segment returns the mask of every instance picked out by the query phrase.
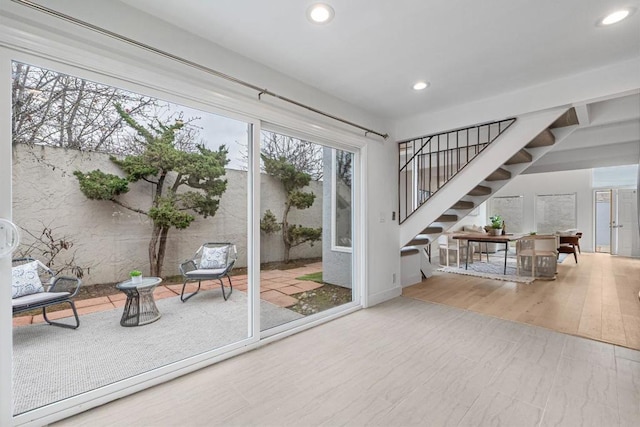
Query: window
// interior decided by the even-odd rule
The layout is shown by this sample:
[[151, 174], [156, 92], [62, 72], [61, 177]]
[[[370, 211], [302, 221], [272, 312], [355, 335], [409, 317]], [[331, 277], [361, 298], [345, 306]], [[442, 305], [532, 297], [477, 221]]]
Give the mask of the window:
[[609, 188], [625, 186], [634, 187], [637, 185], [638, 173], [639, 165], [624, 165], [626, 166], [621, 166], [598, 168], [593, 169], [593, 179], [592, 186], [595, 188]]
[[524, 196], [502, 196], [500, 197], [492, 197], [490, 204], [490, 216], [499, 215], [503, 218], [507, 232], [512, 233], [521, 233], [525, 232], [523, 224], [524, 222]]
[[538, 234], [552, 234], [559, 231], [576, 228], [577, 222], [577, 210], [576, 193], [562, 194], [540, 195], [536, 195], [536, 230]]
[[352, 153], [340, 150], [332, 149], [332, 156], [332, 221], [333, 225], [332, 230], [332, 250], [350, 252], [352, 245], [352, 229], [351, 225], [352, 217], [351, 207], [352, 185]]

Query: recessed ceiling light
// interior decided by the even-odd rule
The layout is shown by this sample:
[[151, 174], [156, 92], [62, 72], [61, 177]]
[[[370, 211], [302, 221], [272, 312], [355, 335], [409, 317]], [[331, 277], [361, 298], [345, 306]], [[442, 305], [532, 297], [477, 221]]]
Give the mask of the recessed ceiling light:
[[310, 6], [307, 10], [307, 16], [310, 21], [314, 23], [323, 24], [330, 22], [333, 18], [335, 13], [333, 9], [330, 5], [323, 3], [315, 3]]
[[610, 14], [606, 16], [606, 17], [599, 21], [599, 25], [606, 26], [614, 24], [619, 22], [628, 17], [631, 13], [631, 9], [621, 9]]
[[426, 88], [430, 86], [430, 83], [428, 82], [422, 81], [418, 81], [413, 85], [413, 89], [417, 91], [426, 89]]

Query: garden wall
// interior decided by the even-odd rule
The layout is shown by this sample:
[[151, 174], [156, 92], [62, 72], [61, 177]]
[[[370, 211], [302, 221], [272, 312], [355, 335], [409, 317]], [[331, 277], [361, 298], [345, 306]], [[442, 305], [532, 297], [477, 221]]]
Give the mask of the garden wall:
[[[148, 247], [152, 226], [147, 217], [124, 208], [112, 202], [88, 200], [80, 191], [77, 179], [73, 174], [74, 170], [88, 171], [99, 169], [109, 173], [122, 175], [107, 154], [77, 151], [50, 147], [17, 145], [13, 152], [13, 220], [22, 230], [22, 251], [33, 240], [26, 231], [39, 235], [45, 226], [52, 228], [56, 238], [66, 237], [74, 245], [64, 256], [75, 254], [75, 263], [91, 270], [83, 279], [84, 284], [113, 283], [127, 279], [129, 270], [140, 269], [145, 274], [149, 273]], [[198, 215], [190, 227], [184, 230], [170, 229], [163, 271], [164, 276], [179, 275], [178, 264], [192, 255], [203, 242], [228, 241], [236, 244], [238, 251], [238, 268], [247, 266], [247, 215], [248, 193], [247, 172], [228, 169], [226, 175], [228, 183], [215, 216], [205, 219]], [[280, 183], [268, 175], [261, 174], [261, 213], [269, 209], [280, 219], [284, 208], [285, 195]], [[312, 208], [302, 211], [291, 210], [288, 222], [313, 227], [322, 227], [322, 182], [312, 181], [309, 189], [317, 195]], [[151, 205], [152, 185], [141, 181], [130, 185], [130, 191], [121, 198], [128, 205], [146, 210]], [[281, 261], [284, 253], [281, 234], [261, 237], [261, 262]], [[291, 249], [291, 259], [318, 257], [322, 256], [322, 244], [311, 246], [307, 244]], [[57, 265], [65, 263], [62, 257]]]

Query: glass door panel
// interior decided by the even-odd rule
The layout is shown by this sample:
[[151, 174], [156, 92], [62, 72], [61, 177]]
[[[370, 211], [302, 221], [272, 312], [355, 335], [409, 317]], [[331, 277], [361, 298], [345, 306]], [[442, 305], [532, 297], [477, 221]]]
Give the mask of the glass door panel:
[[611, 253], [611, 190], [606, 190], [604, 191], [595, 191], [595, 225], [595, 252]]
[[353, 204], [352, 180], [353, 176], [354, 153], [334, 149], [270, 131], [263, 131], [261, 137], [261, 256], [260, 287], [261, 309], [261, 330], [266, 330], [341, 306], [353, 300], [352, 208]]
[[[247, 295], [248, 201], [249, 175], [241, 151], [251, 143], [251, 124], [26, 63], [13, 62], [12, 110], [13, 220], [21, 229], [22, 243], [14, 256], [34, 258], [50, 268], [56, 276], [70, 276], [83, 281], [75, 301], [81, 326], [74, 330], [47, 325], [39, 309], [13, 316], [13, 385], [15, 414], [22, 413], [246, 340], [250, 335], [250, 304]], [[72, 312], [68, 304], [48, 309], [48, 319], [70, 323]], [[130, 271], [142, 272], [144, 286], [131, 284]], [[210, 243], [230, 243], [226, 250], [200, 247]], [[185, 296], [198, 292], [184, 303]]]

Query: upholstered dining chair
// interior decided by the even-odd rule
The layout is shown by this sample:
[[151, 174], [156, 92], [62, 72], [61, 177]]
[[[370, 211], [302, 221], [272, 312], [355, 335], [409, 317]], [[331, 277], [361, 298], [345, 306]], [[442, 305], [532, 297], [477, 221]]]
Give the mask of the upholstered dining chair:
[[568, 236], [562, 235], [559, 238], [559, 245], [557, 249], [558, 254], [563, 253], [569, 254], [573, 254], [576, 264], [578, 261], [577, 254], [579, 250], [579, 235], [572, 235]]

